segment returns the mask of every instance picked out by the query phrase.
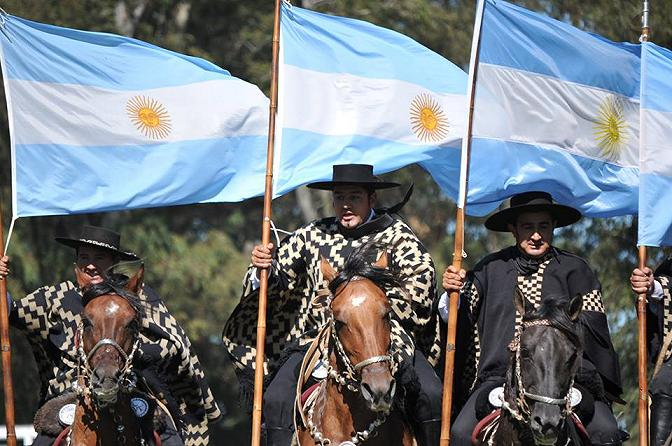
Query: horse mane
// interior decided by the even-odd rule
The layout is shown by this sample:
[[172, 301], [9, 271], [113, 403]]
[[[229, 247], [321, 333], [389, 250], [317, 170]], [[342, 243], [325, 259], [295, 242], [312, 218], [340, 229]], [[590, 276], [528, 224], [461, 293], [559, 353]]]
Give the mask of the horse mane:
[[138, 323], [142, 317], [143, 309], [139, 296], [125, 288], [129, 280], [127, 276], [123, 274], [113, 274], [108, 275], [103, 282], [86, 287], [82, 291], [82, 302], [85, 307], [92, 299], [101, 296], [111, 294], [115, 294], [125, 299], [135, 312]]
[[554, 298], [545, 298], [537, 309], [526, 313], [523, 317], [523, 322], [531, 322], [539, 320], [547, 320], [550, 326], [559, 330], [568, 337], [573, 344], [578, 347], [582, 347], [581, 325], [574, 321], [572, 321], [566, 311], [566, 307], [568, 300], [565, 298]]
[[354, 277], [362, 277], [372, 281], [377, 286], [383, 290], [395, 287], [401, 287], [401, 282], [400, 271], [393, 267], [381, 268], [373, 265], [372, 262], [376, 262], [379, 253], [387, 250], [387, 245], [376, 241], [370, 241], [354, 249], [347, 257], [343, 266], [329, 285], [329, 289], [334, 296], [337, 290], [343, 283], [349, 283]]

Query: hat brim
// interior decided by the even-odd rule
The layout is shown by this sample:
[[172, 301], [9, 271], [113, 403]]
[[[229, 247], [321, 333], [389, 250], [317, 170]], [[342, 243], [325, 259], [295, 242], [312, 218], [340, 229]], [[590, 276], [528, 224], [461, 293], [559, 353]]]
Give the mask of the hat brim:
[[500, 232], [509, 232], [508, 224], [513, 224], [520, 213], [527, 212], [549, 212], [555, 220], [555, 227], [561, 227], [568, 226], [577, 222], [581, 219], [581, 213], [572, 207], [553, 203], [555, 204], [534, 204], [517, 206], [497, 211], [487, 218], [485, 222], [485, 227], [490, 230]]
[[131, 252], [124, 251], [120, 250], [108, 245], [100, 243], [95, 243], [89, 240], [76, 239], [61, 237], [56, 237], [55, 240], [57, 242], [68, 247], [76, 249], [82, 246], [89, 246], [100, 249], [103, 249], [112, 253], [118, 256], [122, 260], [141, 260], [140, 257]]
[[306, 185], [308, 188], [322, 190], [332, 190], [336, 187], [341, 186], [359, 186], [376, 190], [381, 189], [386, 189], [400, 186], [400, 184], [395, 182], [385, 182], [381, 181], [377, 182], [366, 182], [348, 181], [344, 182], [338, 181], [325, 181], [312, 183]]

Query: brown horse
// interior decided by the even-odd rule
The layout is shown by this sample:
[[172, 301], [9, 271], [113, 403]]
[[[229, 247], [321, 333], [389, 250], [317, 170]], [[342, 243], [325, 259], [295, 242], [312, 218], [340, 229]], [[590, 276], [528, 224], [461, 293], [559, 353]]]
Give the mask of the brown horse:
[[324, 258], [321, 263], [322, 274], [330, 284], [331, 335], [329, 341], [329, 377], [321, 382], [318, 396], [306, 415], [307, 426], [298, 426], [297, 435], [300, 446], [326, 445], [412, 446], [415, 442], [408, 426], [393, 405], [396, 386], [394, 377], [395, 361], [390, 353], [391, 339], [391, 306], [382, 287], [397, 283], [393, 274], [387, 268], [387, 256], [384, 252], [373, 266], [365, 260], [377, 252], [378, 246], [370, 245], [354, 251], [348, 258], [339, 275]]
[[99, 284], [92, 284], [89, 277], [76, 267], [77, 281], [83, 293], [83, 309], [77, 340], [79, 360], [78, 397], [74, 420], [66, 443], [79, 446], [130, 445], [154, 444], [152, 420], [153, 413], [147, 400], [133, 398], [136, 385], [132, 362], [139, 343], [138, 336], [141, 323], [141, 316], [137, 293], [142, 282], [144, 269], [140, 269], [131, 279], [114, 275]]

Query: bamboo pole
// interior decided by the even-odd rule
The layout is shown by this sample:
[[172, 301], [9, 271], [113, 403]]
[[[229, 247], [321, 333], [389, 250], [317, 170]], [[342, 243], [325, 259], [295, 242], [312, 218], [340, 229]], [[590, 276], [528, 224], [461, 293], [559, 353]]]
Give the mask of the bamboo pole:
[[[16, 442], [14, 408], [14, 393], [11, 368], [11, 345], [9, 335], [9, 310], [8, 306], [6, 280], [2, 279], [0, 282], [0, 342], [2, 353], [3, 386], [4, 392], [5, 420], [8, 446], [16, 446]], [[4, 256], [4, 231], [1, 205], [0, 208], [0, 257]]]
[[[270, 243], [271, 231], [271, 205], [273, 193], [273, 176], [275, 129], [275, 120], [277, 111], [278, 89], [278, 74], [280, 27], [280, 10], [281, 0], [275, 0], [274, 21], [274, 26], [272, 42], [272, 59], [271, 90], [269, 110], [269, 120], [264, 202], [262, 228], [262, 243], [265, 247]], [[260, 278], [255, 367], [252, 433], [251, 438], [251, 446], [259, 446], [261, 441], [262, 406], [263, 402], [264, 364], [266, 329], [266, 321], [268, 282], [269, 269], [260, 269]]]
[[[649, 438], [648, 435], [648, 388], [647, 365], [646, 325], [646, 305], [647, 293], [639, 294], [637, 304], [638, 328], [638, 370], [639, 392], [638, 406], [639, 446], [647, 446]], [[639, 269], [642, 270], [646, 267], [647, 255], [647, 250], [645, 246], [640, 246], [638, 251]]]
[[[647, 293], [643, 293], [638, 296], [637, 305], [638, 329], [638, 381], [639, 387], [638, 410], [639, 446], [648, 446], [649, 442], [648, 398], [647, 353], [646, 313]], [[642, 19], [642, 29], [640, 38], [640, 42], [648, 42], [650, 33], [649, 22], [649, 0], [643, 0]], [[638, 266], [641, 271], [646, 267], [647, 257], [647, 251], [646, 246], [639, 246], [638, 251]]]
[[[475, 85], [477, 77], [480, 42], [480, 34], [484, 9], [484, 0], [479, 0], [477, 7], [472, 44], [467, 97], [469, 101], [468, 115], [466, 131], [462, 143], [462, 155], [460, 173], [460, 194], [458, 200], [453, 258], [453, 265], [458, 271], [461, 269], [464, 249], [464, 227], [466, 204], [466, 196], [468, 185], [468, 173], [471, 145], [471, 138], [473, 125], [474, 103], [476, 89]], [[440, 446], [448, 446], [450, 442], [450, 432], [452, 412], [456, 336], [457, 332], [457, 318], [459, 298], [459, 292], [451, 292], [450, 297], [444, 373]]]

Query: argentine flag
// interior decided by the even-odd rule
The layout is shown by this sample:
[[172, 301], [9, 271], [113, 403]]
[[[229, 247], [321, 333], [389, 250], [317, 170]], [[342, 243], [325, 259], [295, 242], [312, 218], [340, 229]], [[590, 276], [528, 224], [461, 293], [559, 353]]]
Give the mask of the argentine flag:
[[268, 100], [257, 87], [231, 76], [228, 72], [205, 60], [176, 53], [134, 39], [108, 34], [79, 31], [38, 23], [7, 15], [0, 38], [2, 64], [10, 125], [12, 160], [13, 208], [14, 217], [78, 213], [209, 202], [236, 201], [263, 193], [268, 117]]
[[435, 159], [446, 167], [444, 174], [453, 178], [448, 194], [456, 198], [460, 158], [459, 143], [464, 131], [466, 115], [466, 74], [451, 62], [402, 34], [362, 21], [327, 15], [291, 6], [283, 1], [281, 21], [277, 144], [275, 160], [275, 194], [280, 195], [308, 182], [330, 179], [333, 164], [356, 163], [373, 164], [376, 173], [387, 172], [413, 163]]
[[581, 31], [567, 24], [499, 0], [486, 0], [482, 27], [476, 93], [467, 212], [478, 215], [489, 212], [507, 197], [529, 190], [546, 190], [559, 202], [576, 207], [586, 216], [608, 216], [638, 213], [640, 49], [638, 45], [611, 42], [601, 37]]
[[640, 142], [641, 146], [640, 163], [641, 174], [640, 181], [640, 204], [638, 228], [638, 246], [672, 246], [672, 51], [646, 41], [642, 46], [641, 117], [641, 129]]

